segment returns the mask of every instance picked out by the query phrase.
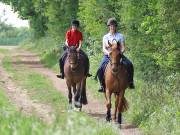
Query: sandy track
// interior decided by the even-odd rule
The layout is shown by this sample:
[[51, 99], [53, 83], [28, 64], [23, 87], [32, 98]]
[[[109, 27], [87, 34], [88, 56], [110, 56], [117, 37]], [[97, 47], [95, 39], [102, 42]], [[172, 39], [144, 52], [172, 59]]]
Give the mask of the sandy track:
[[2, 61], [3, 56], [0, 56], [0, 84], [4, 89], [7, 96], [11, 102], [12, 103], [21, 111], [26, 114], [30, 115], [34, 113], [35, 114], [39, 117], [45, 122], [50, 124], [54, 120], [53, 109], [49, 106], [45, 104], [39, 103], [36, 101], [31, 100], [26, 91], [27, 90], [23, 90], [20, 86], [19, 88], [13, 81], [11, 77], [3, 68], [1, 64], [1, 59]]

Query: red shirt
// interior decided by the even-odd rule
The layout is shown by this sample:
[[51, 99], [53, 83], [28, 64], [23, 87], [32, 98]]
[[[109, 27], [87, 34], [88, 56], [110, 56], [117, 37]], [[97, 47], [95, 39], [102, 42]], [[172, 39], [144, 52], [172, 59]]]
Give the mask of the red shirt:
[[83, 40], [82, 33], [80, 31], [76, 30], [74, 31], [70, 29], [70, 31], [69, 29], [66, 33], [66, 38], [68, 45], [69, 46], [73, 46], [78, 47], [80, 39], [82, 41]]

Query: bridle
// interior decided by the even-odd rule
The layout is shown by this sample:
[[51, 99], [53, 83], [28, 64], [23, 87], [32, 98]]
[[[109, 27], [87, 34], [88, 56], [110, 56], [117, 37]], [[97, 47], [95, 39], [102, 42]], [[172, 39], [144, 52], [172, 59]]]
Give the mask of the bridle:
[[[78, 56], [77, 52], [68, 52], [69, 63], [70, 65], [74, 65], [74, 67], [75, 67], [72, 71], [76, 69], [78, 66], [78, 58], [77, 54]], [[72, 61], [71, 59], [72, 59], [76, 59]], [[76, 57], [77, 58], [75, 58], [75, 57]]]
[[[119, 71], [120, 68], [119, 68], [121, 64], [120, 65], [120, 61], [122, 58], [122, 54], [121, 53], [117, 54], [119, 55], [120, 59], [116, 61], [112, 61], [112, 58], [110, 58], [111, 71], [113, 75], [114, 74], [115, 75], [119, 73], [120, 69]], [[112, 66], [115, 65], [117, 66], [117, 71], [115, 73], [112, 69]]]

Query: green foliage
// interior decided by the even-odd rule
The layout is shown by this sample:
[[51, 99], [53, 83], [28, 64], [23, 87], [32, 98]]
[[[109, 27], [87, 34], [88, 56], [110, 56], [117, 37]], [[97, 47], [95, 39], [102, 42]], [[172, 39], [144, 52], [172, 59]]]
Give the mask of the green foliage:
[[[150, 0], [148, 1], [137, 1], [139, 2], [131, 1], [122, 10], [121, 14], [125, 14], [122, 17], [122, 21], [125, 25], [127, 29], [126, 30], [128, 41], [129, 46], [133, 48], [133, 52], [131, 54], [134, 60], [138, 65], [137, 67], [141, 70], [143, 70], [145, 74], [145, 78], [152, 76], [148, 72], [156, 69], [156, 72], [160, 72], [165, 71], [165, 72], [172, 71], [178, 71], [179, 64], [178, 61], [179, 56], [178, 55], [179, 38], [177, 38], [179, 34], [178, 21], [179, 12], [176, 7], [179, 5], [179, 1], [172, 1], [170, 2], [165, 0], [161, 1]], [[142, 58], [139, 60], [134, 58]], [[128, 9], [128, 13], [126, 10], [124, 9]], [[174, 7], [172, 8], [169, 7]]]
[[172, 135], [176, 135], [180, 132], [178, 128], [179, 118], [180, 118], [179, 114], [180, 106], [179, 108], [180, 103], [178, 99], [179, 99], [179, 92], [178, 92], [180, 88], [178, 84], [179, 84], [180, 80], [179, 79], [180, 75], [178, 74], [172, 74], [172, 75], [165, 77], [167, 78], [162, 78], [156, 83], [144, 83], [144, 81], [140, 80], [137, 81], [137, 87], [136, 91], [132, 92], [133, 91], [128, 91], [126, 96], [129, 101], [130, 106], [131, 106], [129, 111], [125, 114], [127, 120], [132, 121], [136, 124], [143, 128], [144, 132], [148, 134], [157, 134], [162, 135], [160, 134]]
[[65, 40], [65, 36], [64, 34], [66, 30], [70, 27], [70, 23], [72, 19], [76, 19], [77, 16], [78, 0], [60, 0], [54, 1], [48, 0], [47, 3], [47, 9], [46, 16], [47, 16], [49, 20], [48, 27], [50, 34], [51, 34], [57, 39]]
[[6, 31], [0, 32], [0, 45], [17, 45], [25, 40], [31, 36], [30, 31], [26, 28], [16, 28], [10, 27], [12, 28]]
[[106, 25], [107, 19], [111, 17], [116, 16], [116, 17], [119, 22], [120, 18], [116, 13], [117, 3], [117, 1], [116, 0], [112, 1], [113, 0], [80, 0], [79, 3], [79, 9], [78, 16], [81, 21], [84, 32], [85, 38], [86, 43], [90, 46], [92, 46], [93, 53], [99, 53], [102, 47], [102, 38], [105, 33], [107, 33], [108, 29]]
[[46, 4], [44, 0], [0, 0], [3, 2], [12, 6], [13, 10], [19, 14], [19, 17], [21, 17], [21, 19], [25, 19], [29, 20], [30, 26], [34, 31], [34, 37], [38, 38], [39, 37], [44, 36], [47, 29], [46, 23], [48, 22], [48, 18], [45, 15]]
[[13, 26], [7, 24], [3, 21], [1, 21], [1, 15], [0, 17], [0, 45], [17, 45], [21, 42], [30, 37], [30, 32], [28, 28], [19, 28], [11, 27]]

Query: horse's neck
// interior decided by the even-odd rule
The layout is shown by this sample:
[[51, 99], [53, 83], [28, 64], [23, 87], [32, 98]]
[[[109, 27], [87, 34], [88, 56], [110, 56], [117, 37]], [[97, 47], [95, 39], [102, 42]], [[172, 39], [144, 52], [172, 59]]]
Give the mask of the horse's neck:
[[119, 78], [122, 71], [123, 65], [120, 64], [118, 67], [118, 71], [119, 72], [115, 73], [112, 71], [112, 67], [110, 63], [111, 62], [109, 62], [105, 70], [105, 74], [107, 72], [109, 72], [110, 75], [118, 79]]

